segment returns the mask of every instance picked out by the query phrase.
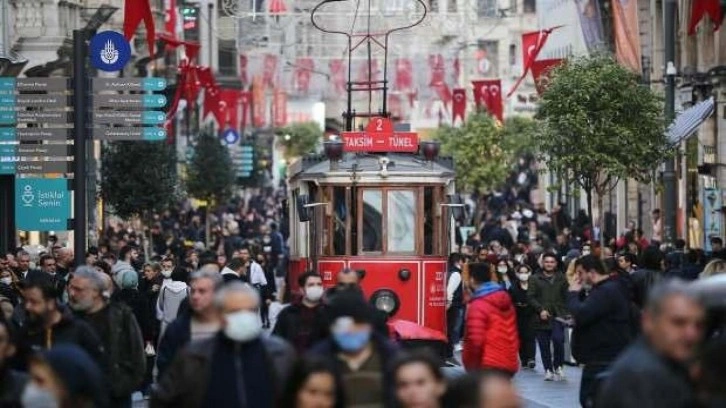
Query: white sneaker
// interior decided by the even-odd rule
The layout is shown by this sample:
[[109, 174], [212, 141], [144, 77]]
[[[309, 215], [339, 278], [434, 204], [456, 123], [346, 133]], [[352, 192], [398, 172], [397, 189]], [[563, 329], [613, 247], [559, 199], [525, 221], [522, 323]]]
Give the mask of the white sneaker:
[[455, 345], [454, 350], [457, 352], [461, 352], [463, 349], [463, 344], [460, 342]]
[[563, 367], [558, 367], [555, 372], [555, 380], [558, 381], [566, 381], [566, 376], [564, 372]]
[[555, 379], [555, 377], [552, 371], [547, 370], [545, 373], [544, 381], [554, 381]]

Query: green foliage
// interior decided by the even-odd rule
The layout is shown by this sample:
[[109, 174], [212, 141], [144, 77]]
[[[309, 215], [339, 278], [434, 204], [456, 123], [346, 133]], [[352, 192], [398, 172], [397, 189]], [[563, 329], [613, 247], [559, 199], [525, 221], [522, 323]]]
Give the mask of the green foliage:
[[235, 182], [234, 167], [228, 149], [220, 143], [219, 139], [210, 133], [201, 133], [198, 139], [188, 169], [186, 184], [187, 191], [193, 197], [215, 203], [220, 203], [230, 196]]
[[435, 137], [442, 142], [442, 152], [453, 157], [457, 170], [457, 186], [466, 191], [474, 191], [485, 192], [490, 191], [500, 186], [508, 176], [514, 155], [507, 147], [505, 140], [506, 136], [505, 132], [498, 128], [494, 119], [486, 113], [477, 113], [471, 115], [462, 127], [458, 128], [448, 127], [439, 128]]
[[555, 172], [567, 182], [579, 184], [589, 195], [593, 190], [601, 196], [619, 179], [630, 177], [646, 183], [652, 181], [653, 169], [665, 160], [671, 153], [664, 134], [663, 104], [660, 98], [648, 88], [639, 84], [637, 77], [608, 56], [596, 55], [572, 60], [552, 72], [549, 87], [542, 97], [536, 117], [540, 122], [540, 132], [535, 132], [534, 144], [542, 159], [551, 171]]
[[162, 142], [137, 141], [139, 142], [116, 142], [106, 144], [102, 152], [101, 169], [100, 195], [118, 216], [127, 219], [134, 216], [145, 216], [153, 212], [160, 212], [172, 205], [178, 197], [177, 192], [178, 180], [176, 168], [176, 153], [174, 147]]
[[[321, 141], [323, 134], [318, 123], [313, 122], [307, 122], [303, 123], [297, 123], [278, 130], [277, 132], [281, 137], [280, 142], [285, 148], [285, 155], [288, 159], [305, 155], [313, 152], [316, 147]], [[289, 135], [289, 141], [284, 135]]]
[[515, 116], [510, 118], [506, 118], [502, 130], [503, 133], [505, 150], [509, 151], [518, 156], [532, 154], [536, 154], [535, 139], [535, 135], [538, 131], [538, 123], [534, 120], [527, 117], [519, 116]]

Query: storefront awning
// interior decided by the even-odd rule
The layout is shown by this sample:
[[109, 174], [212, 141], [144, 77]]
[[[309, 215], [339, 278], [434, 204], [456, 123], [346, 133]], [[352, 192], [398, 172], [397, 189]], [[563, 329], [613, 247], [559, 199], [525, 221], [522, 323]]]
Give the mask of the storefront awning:
[[668, 128], [666, 134], [668, 141], [671, 145], [676, 145], [683, 141], [696, 131], [701, 124], [712, 115], [715, 109], [715, 101], [712, 96], [708, 99], [700, 102], [679, 114]]

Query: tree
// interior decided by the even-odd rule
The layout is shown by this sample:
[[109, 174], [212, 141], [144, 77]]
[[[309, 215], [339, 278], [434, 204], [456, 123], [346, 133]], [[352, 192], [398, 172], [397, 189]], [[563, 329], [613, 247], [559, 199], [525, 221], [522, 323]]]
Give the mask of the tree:
[[498, 188], [508, 177], [514, 155], [505, 142], [506, 133], [499, 128], [493, 118], [485, 113], [477, 113], [470, 116], [462, 127], [458, 128], [444, 126], [437, 131], [436, 138], [442, 142], [442, 152], [453, 157], [457, 170], [457, 186], [464, 190], [483, 193]]
[[176, 167], [176, 152], [174, 147], [162, 142], [137, 141], [139, 142], [119, 142], [109, 143], [102, 149], [101, 168], [100, 194], [103, 199], [112, 209], [115, 214], [122, 218], [127, 219], [139, 216], [147, 227], [151, 221], [153, 214], [162, 211], [175, 203], [178, 197], [178, 179]]
[[521, 156], [536, 154], [536, 148], [534, 142], [535, 135], [538, 131], [538, 122], [528, 117], [520, 116], [514, 116], [505, 119], [504, 125], [502, 129], [505, 149], [518, 157]]
[[187, 192], [193, 197], [207, 201], [207, 220], [205, 224], [205, 234], [207, 243], [209, 244], [210, 234], [209, 215], [213, 205], [217, 205], [231, 196], [235, 180], [233, 165], [228, 149], [222, 145], [218, 138], [209, 133], [201, 133], [197, 141], [188, 168], [186, 184]]
[[647, 87], [640, 84], [636, 76], [605, 54], [573, 59], [551, 72], [549, 85], [542, 97], [536, 116], [540, 123], [540, 131], [535, 134], [535, 146], [549, 170], [558, 174], [563, 182], [577, 185], [585, 191], [592, 226], [592, 193], [597, 193], [599, 220], [602, 224], [602, 199], [622, 178], [632, 178], [648, 184], [653, 181], [654, 169], [672, 153], [665, 136], [662, 99]]
[[313, 152], [321, 141], [323, 134], [318, 123], [312, 122], [306, 122], [304, 123], [298, 123], [279, 129], [277, 133], [282, 136], [280, 143], [285, 147], [285, 155], [287, 159], [301, 156]]

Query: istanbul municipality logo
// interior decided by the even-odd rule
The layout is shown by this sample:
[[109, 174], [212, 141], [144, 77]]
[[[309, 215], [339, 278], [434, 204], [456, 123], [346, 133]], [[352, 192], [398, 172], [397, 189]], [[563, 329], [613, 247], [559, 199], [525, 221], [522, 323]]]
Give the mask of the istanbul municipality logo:
[[120, 71], [128, 62], [131, 56], [131, 51], [130, 46], [122, 34], [112, 31], [105, 31], [97, 34], [90, 40], [89, 54], [92, 65], [97, 69], [109, 72]]
[[25, 185], [23, 188], [23, 192], [21, 196], [21, 199], [24, 207], [32, 207], [35, 199], [35, 195], [34, 195], [32, 186], [30, 185]]

